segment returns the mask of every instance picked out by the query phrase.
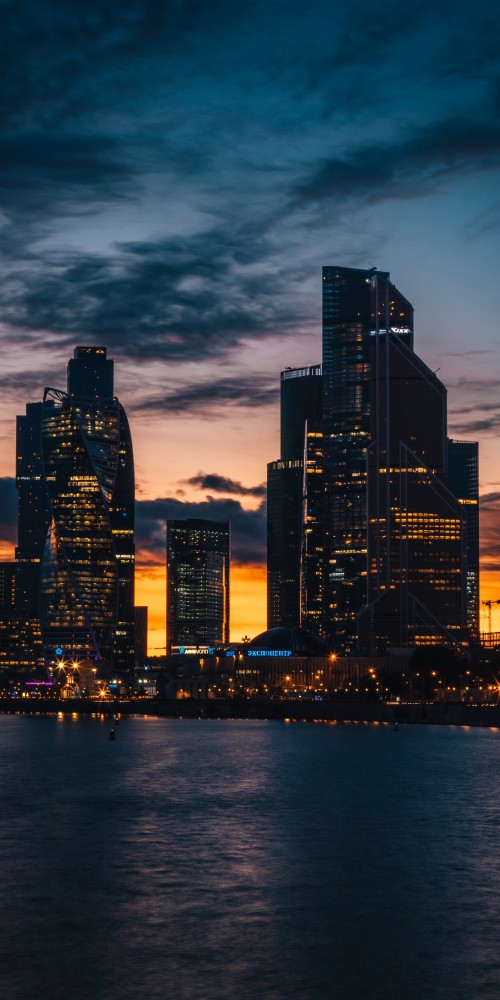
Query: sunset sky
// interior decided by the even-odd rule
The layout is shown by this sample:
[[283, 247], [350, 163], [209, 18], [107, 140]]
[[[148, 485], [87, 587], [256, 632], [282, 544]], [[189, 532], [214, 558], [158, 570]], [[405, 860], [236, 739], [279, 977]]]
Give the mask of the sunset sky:
[[[415, 308], [415, 349], [447, 385], [450, 434], [479, 442], [482, 504], [483, 598], [500, 598], [500, 352], [499, 333], [500, 117], [499, 22], [496, 3], [425, 0], [411, 8], [389, 0], [327, 5], [319, 0], [257, 0], [241, 6], [230, 0], [116, 0], [61, 3], [27, 0], [20, 6], [3, 2], [0, 161], [0, 321], [2, 333], [0, 470], [2, 557], [11, 559], [16, 538], [15, 417], [49, 385], [65, 388], [66, 363], [77, 344], [105, 344], [115, 361], [115, 389], [131, 420], [137, 474], [137, 603], [150, 605], [150, 653], [165, 646], [165, 516], [206, 516], [232, 520], [232, 637], [252, 636], [265, 627], [265, 484], [267, 462], [278, 457], [278, 401], [280, 369], [321, 361], [321, 266], [331, 264], [384, 269]], [[493, 609], [493, 628], [500, 631], [500, 605]]]

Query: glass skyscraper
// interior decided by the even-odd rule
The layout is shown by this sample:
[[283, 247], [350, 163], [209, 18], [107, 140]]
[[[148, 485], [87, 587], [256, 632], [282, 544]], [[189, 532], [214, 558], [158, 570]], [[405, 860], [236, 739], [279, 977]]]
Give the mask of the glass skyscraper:
[[326, 637], [325, 578], [325, 541], [324, 532], [325, 510], [325, 478], [323, 444], [323, 434], [320, 423], [313, 421], [307, 421], [305, 427], [305, 442], [303, 476], [303, 493], [301, 526], [300, 583], [301, 590], [300, 621], [302, 626], [321, 637]]
[[345, 653], [382, 651], [386, 648], [437, 642], [459, 647], [477, 632], [479, 567], [477, 443], [447, 443], [446, 390], [441, 382], [413, 351], [413, 307], [391, 281], [388, 271], [331, 266], [323, 268], [323, 344], [321, 408], [311, 404], [306, 391], [309, 368], [282, 373], [281, 460], [268, 465], [268, 626], [292, 625], [298, 621], [326, 639], [332, 649]]
[[479, 639], [479, 561], [480, 557], [479, 538], [479, 466], [478, 443], [448, 439], [448, 483], [452, 492], [462, 505], [466, 521], [467, 603], [467, 624], [472, 638]]
[[70, 658], [91, 660], [104, 669], [128, 670], [134, 664], [134, 466], [130, 431], [123, 407], [113, 393], [113, 362], [107, 358], [105, 347], [78, 347], [69, 363], [67, 392], [49, 388], [44, 393], [41, 426], [41, 459], [50, 517], [43, 553], [40, 588], [40, 613], [45, 654], [49, 662], [60, 650]]
[[300, 571], [302, 524], [303, 458], [278, 460], [268, 464], [267, 471], [267, 620], [268, 628], [297, 626], [300, 621]]
[[42, 464], [41, 449], [41, 434], [43, 403], [27, 403], [25, 415], [19, 415], [16, 419], [16, 485], [18, 493], [18, 543], [16, 549], [16, 608], [29, 617], [39, 619], [40, 575], [43, 551], [50, 521], [50, 510]]
[[167, 521], [167, 651], [171, 652], [173, 646], [186, 645], [204, 645], [216, 642], [229, 642], [230, 578], [230, 523], [202, 519], [176, 519]]
[[281, 412], [281, 459], [268, 464], [267, 477], [267, 601], [268, 607], [267, 620], [268, 628], [283, 626], [296, 627], [301, 621], [301, 555], [303, 544], [304, 460], [307, 445], [306, 424], [317, 424], [321, 418], [322, 392], [321, 366], [316, 365], [297, 369], [289, 368], [282, 372], [280, 380]]
[[326, 488], [325, 524], [324, 528], [326, 551], [325, 614], [330, 641], [346, 652], [355, 650], [357, 641], [357, 615], [366, 600], [367, 586], [366, 452], [371, 439], [370, 385], [371, 338], [383, 331], [395, 329], [412, 348], [413, 336], [413, 307], [391, 282], [387, 272], [328, 266], [323, 268], [323, 439]]
[[367, 516], [368, 577], [366, 606], [360, 616], [359, 635], [363, 651], [369, 653], [384, 652], [386, 648], [441, 643], [459, 647], [466, 642], [466, 528], [463, 508], [447, 485], [446, 389], [437, 377], [412, 350], [399, 333], [386, 331], [373, 338], [371, 346], [371, 442], [368, 449]]

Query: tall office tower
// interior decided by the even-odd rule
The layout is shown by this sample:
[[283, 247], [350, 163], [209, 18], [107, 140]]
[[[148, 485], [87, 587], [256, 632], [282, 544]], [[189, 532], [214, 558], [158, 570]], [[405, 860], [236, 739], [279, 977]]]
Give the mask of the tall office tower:
[[269, 463], [267, 469], [267, 622], [268, 628], [297, 626], [300, 621], [300, 571], [302, 518], [303, 460], [298, 458], [293, 460], [283, 461], [279, 460]]
[[281, 452], [280, 457], [282, 461], [303, 459], [304, 451], [304, 429], [307, 420], [320, 421], [322, 410], [323, 383], [321, 365], [311, 365], [300, 368], [289, 368], [280, 373], [280, 432]]
[[356, 649], [357, 615], [367, 598], [366, 458], [370, 437], [370, 362], [372, 338], [387, 330], [396, 330], [411, 349], [413, 340], [413, 308], [390, 281], [388, 272], [329, 266], [323, 268], [323, 432], [325, 481], [327, 494], [324, 531], [326, 552], [325, 599], [325, 616], [329, 641], [345, 652]]
[[135, 637], [135, 658], [140, 664], [147, 658], [148, 650], [148, 606], [135, 606], [134, 613]]
[[33, 618], [39, 618], [40, 575], [43, 552], [50, 519], [49, 503], [41, 460], [41, 446], [42, 402], [26, 404], [26, 414], [16, 417], [16, 485], [18, 493], [18, 544], [16, 548], [16, 608]]
[[321, 417], [322, 395], [321, 365], [295, 369], [289, 368], [282, 372], [280, 380], [281, 408], [281, 458], [268, 464], [267, 498], [267, 522], [268, 628], [283, 626], [295, 627], [299, 624], [301, 616], [301, 588], [300, 577], [302, 533], [305, 431], [307, 421], [318, 423]]
[[167, 520], [167, 652], [171, 652], [173, 646], [186, 645], [203, 645], [215, 642], [229, 642], [230, 572], [230, 523], [201, 519]]
[[0, 562], [0, 672], [8, 670], [14, 673], [16, 677], [20, 674], [38, 674], [42, 665], [41, 652], [42, 653], [39, 617], [28, 612], [23, 605], [19, 610], [16, 602], [17, 592], [18, 563], [10, 562]]
[[303, 477], [303, 496], [300, 579], [301, 589], [301, 625], [313, 633], [322, 637], [326, 636], [326, 625], [324, 613], [325, 598], [324, 521], [325, 486], [324, 482], [323, 435], [320, 424], [307, 420], [305, 431], [305, 443]]
[[479, 639], [479, 502], [478, 443], [448, 439], [448, 484], [451, 491], [463, 506], [466, 521], [467, 583], [467, 624], [472, 638]]
[[0, 678], [12, 665], [12, 635], [15, 616], [15, 585], [16, 563], [10, 562], [0, 562]]
[[0, 612], [11, 612], [15, 610], [15, 591], [16, 563], [13, 561], [4, 561], [0, 563]]
[[93, 659], [105, 669], [127, 670], [134, 665], [134, 468], [130, 431], [123, 407], [113, 395], [113, 362], [107, 359], [105, 347], [78, 347], [69, 363], [67, 394], [51, 388], [45, 390], [42, 417], [42, 464], [50, 508], [50, 522], [44, 549], [41, 577], [41, 618], [45, 655], [50, 661], [59, 647], [66, 655], [81, 659]]
[[465, 573], [465, 520], [462, 507], [447, 486], [446, 388], [397, 333], [380, 332], [371, 342], [370, 372], [371, 442], [368, 449], [367, 505], [368, 527], [368, 582], [367, 605], [360, 616], [360, 641], [368, 653], [383, 652], [388, 646], [401, 647], [440, 642], [459, 646], [466, 640]]

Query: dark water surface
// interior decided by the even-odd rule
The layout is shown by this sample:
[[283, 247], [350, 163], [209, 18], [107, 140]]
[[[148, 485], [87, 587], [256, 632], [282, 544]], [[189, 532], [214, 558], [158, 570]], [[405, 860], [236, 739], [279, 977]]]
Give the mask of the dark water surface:
[[115, 743], [108, 740], [109, 723], [93, 718], [0, 716], [0, 995], [7, 1000], [164, 1000], [249, 1000], [255, 998], [334, 1000], [447, 1000], [500, 998], [500, 733], [442, 727], [402, 727], [397, 734], [385, 726], [292, 724], [256, 721], [187, 721], [133, 718], [122, 720]]

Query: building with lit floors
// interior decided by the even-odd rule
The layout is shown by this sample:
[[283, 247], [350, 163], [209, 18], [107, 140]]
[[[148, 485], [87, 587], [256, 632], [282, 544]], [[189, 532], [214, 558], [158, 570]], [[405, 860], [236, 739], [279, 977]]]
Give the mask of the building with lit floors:
[[325, 605], [325, 552], [326, 548], [324, 530], [326, 495], [323, 444], [323, 434], [320, 423], [307, 421], [305, 427], [305, 447], [304, 451], [301, 528], [300, 577], [301, 598], [300, 603], [300, 621], [303, 628], [324, 639], [327, 633], [327, 619]]
[[167, 521], [167, 653], [171, 652], [173, 646], [195, 646], [229, 641], [230, 585], [230, 523], [202, 519], [176, 519]]
[[466, 586], [466, 527], [464, 509], [447, 484], [448, 450], [446, 432], [446, 389], [437, 377], [412, 350], [407, 339], [387, 330], [372, 339], [370, 365], [371, 440], [367, 454], [367, 532], [368, 566], [367, 602], [359, 617], [359, 637], [362, 650], [367, 653], [383, 653], [387, 648], [442, 643], [460, 649], [467, 643]]
[[[479, 562], [477, 443], [447, 441], [446, 389], [413, 350], [413, 307], [384, 271], [330, 266], [323, 268], [323, 366], [282, 373], [282, 455], [268, 467], [268, 627], [301, 625], [322, 637], [337, 655], [374, 654], [391, 647], [406, 647], [435, 642], [462, 649], [469, 636], [477, 635]], [[313, 373], [321, 392], [321, 404], [307, 387]]]
[[18, 496], [18, 540], [16, 550], [16, 607], [33, 619], [39, 619], [40, 578], [42, 559], [50, 518], [50, 508], [43, 471], [41, 452], [41, 435], [43, 403], [27, 403], [25, 415], [19, 415], [16, 419], [16, 484]]
[[[306, 447], [312, 453], [313, 443], [306, 438], [306, 427], [308, 423], [311, 435], [321, 419], [322, 393], [321, 366], [316, 365], [297, 369], [289, 368], [282, 372], [280, 379], [281, 421], [280, 427], [281, 455], [277, 461], [269, 463], [267, 473], [267, 541], [268, 627], [273, 628], [281, 626], [295, 627], [301, 621], [301, 565], [303, 541], [304, 481], [304, 459]], [[307, 557], [312, 555], [312, 548]]]
[[47, 387], [44, 394], [41, 433], [43, 474], [48, 498], [50, 520], [43, 552], [40, 587], [40, 612], [45, 656], [50, 663], [57, 648], [72, 659], [93, 661], [101, 670], [132, 670], [134, 662], [134, 471], [131, 437], [126, 415], [119, 401], [113, 394], [113, 361], [108, 360], [105, 347], [78, 347], [68, 365], [67, 393]]
[[323, 267], [323, 442], [326, 496], [324, 529], [325, 547], [325, 618], [327, 635], [332, 648], [348, 652], [357, 648], [357, 616], [367, 597], [367, 554], [366, 455], [371, 438], [370, 379], [372, 340], [384, 331], [396, 329], [412, 348], [413, 338], [413, 307], [392, 283], [388, 272], [332, 266]]
[[479, 640], [479, 559], [480, 555], [479, 544], [479, 466], [478, 443], [448, 439], [448, 486], [463, 508], [466, 524], [466, 590], [467, 624], [471, 639]]
[[20, 675], [43, 676], [42, 648], [39, 617], [28, 612], [22, 602], [19, 611], [16, 603], [18, 567], [16, 561], [0, 562], [0, 683], [9, 676], [19, 678]]

